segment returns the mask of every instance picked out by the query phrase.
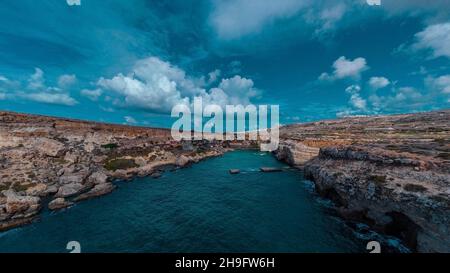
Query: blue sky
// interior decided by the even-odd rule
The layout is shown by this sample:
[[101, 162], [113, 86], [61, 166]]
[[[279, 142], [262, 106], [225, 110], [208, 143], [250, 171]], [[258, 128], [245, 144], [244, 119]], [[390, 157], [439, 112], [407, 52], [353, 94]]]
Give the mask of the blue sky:
[[0, 7], [0, 109], [23, 112], [147, 126], [170, 127], [173, 121], [169, 116], [171, 108], [177, 103], [190, 104], [194, 97], [202, 97], [204, 102], [218, 104], [279, 104], [282, 124], [334, 118], [350, 115], [367, 115], [411, 112], [450, 108], [450, 0], [381, 0], [381, 6], [370, 6], [363, 0], [282, 0], [274, 1], [252, 0], [179, 0], [161, 1], [139, 0], [17, 0], [3, 2]]

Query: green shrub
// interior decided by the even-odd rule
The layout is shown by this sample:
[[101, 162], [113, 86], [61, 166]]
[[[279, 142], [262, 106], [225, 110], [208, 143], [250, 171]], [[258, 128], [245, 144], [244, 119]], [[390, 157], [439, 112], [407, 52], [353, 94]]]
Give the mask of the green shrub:
[[105, 164], [105, 168], [108, 170], [113, 171], [121, 169], [126, 169], [138, 167], [138, 166], [133, 159], [114, 159], [109, 161]]
[[405, 190], [412, 192], [423, 192], [427, 190], [428, 189], [420, 185], [414, 184], [406, 184], [404, 187]]
[[27, 189], [32, 187], [36, 185], [32, 183], [30, 184], [25, 184], [17, 183], [17, 182], [13, 185], [12, 189], [16, 192], [20, 192], [28, 190]]
[[109, 149], [115, 149], [119, 147], [119, 145], [115, 143], [107, 143], [109, 144], [101, 145], [102, 148]]
[[377, 184], [382, 184], [386, 183], [386, 176], [378, 175], [374, 175], [369, 178]]
[[8, 190], [10, 187], [10, 183], [8, 182], [6, 183], [0, 184], [0, 192], [4, 190]]

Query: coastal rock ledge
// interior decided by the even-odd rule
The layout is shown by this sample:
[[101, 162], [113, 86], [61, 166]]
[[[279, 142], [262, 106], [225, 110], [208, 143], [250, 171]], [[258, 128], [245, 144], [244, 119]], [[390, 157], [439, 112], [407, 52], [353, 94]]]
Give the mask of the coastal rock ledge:
[[[77, 202], [107, 194], [115, 189], [113, 180], [128, 180], [138, 176], [160, 177], [163, 166], [172, 165], [178, 168], [186, 167], [203, 159], [220, 155], [231, 149], [228, 142], [203, 141], [181, 142], [172, 140], [170, 130], [162, 129], [109, 124], [6, 112], [0, 112], [0, 231], [5, 230], [29, 223], [38, 217], [42, 207], [46, 205], [43, 200], [49, 200], [48, 209], [55, 210], [69, 207]], [[253, 145], [244, 141], [242, 147]]]
[[371, 117], [358, 117], [336, 120], [286, 126], [280, 129], [281, 143], [275, 154], [278, 158], [303, 169], [305, 177], [314, 181], [318, 193], [334, 201], [340, 215], [346, 219], [367, 223], [379, 232], [399, 237], [412, 251], [425, 252], [450, 252], [450, 111], [391, 116]]

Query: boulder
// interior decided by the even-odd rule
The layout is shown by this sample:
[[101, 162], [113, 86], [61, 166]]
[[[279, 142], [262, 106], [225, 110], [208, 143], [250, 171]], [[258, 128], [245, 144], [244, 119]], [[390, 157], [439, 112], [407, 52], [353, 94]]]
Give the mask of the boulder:
[[95, 147], [93, 143], [91, 142], [87, 142], [89, 143], [85, 143], [83, 148], [84, 148], [85, 151], [89, 153], [92, 153], [90, 152], [94, 151]]
[[77, 194], [83, 191], [86, 188], [80, 183], [71, 183], [73, 184], [68, 184], [64, 185], [59, 188], [57, 193], [56, 193], [55, 197], [69, 197]]
[[160, 172], [155, 172], [151, 174], [151, 177], [157, 179], [155, 178], [160, 178], [162, 175], [162, 173]]
[[47, 185], [43, 183], [40, 183], [36, 185], [27, 189], [26, 192], [26, 194], [32, 196], [36, 196], [45, 195], [44, 192], [46, 191], [47, 187]]
[[72, 205], [73, 205], [73, 203], [65, 200], [65, 198], [57, 198], [53, 200], [48, 204], [48, 208], [51, 210], [56, 210], [68, 207]]
[[56, 157], [62, 154], [64, 150], [64, 144], [61, 143], [55, 140], [46, 138], [39, 138], [38, 140], [37, 138], [33, 144], [39, 151], [48, 156], [52, 157]]
[[89, 176], [88, 181], [94, 184], [102, 184], [106, 183], [108, 178], [106, 174], [102, 172], [95, 172]]
[[97, 185], [89, 191], [85, 193], [81, 194], [75, 198], [74, 199], [76, 202], [88, 199], [107, 194], [111, 192], [115, 189], [115, 186], [113, 184], [109, 183], [102, 183], [104, 184], [99, 184]]
[[82, 171], [75, 173], [66, 173], [66, 172], [61, 176], [59, 178], [59, 184], [64, 184], [83, 183], [89, 174], [86, 170], [82, 170]]
[[28, 213], [33, 212], [38, 210], [40, 206], [39, 201], [40, 203], [40, 198], [38, 197], [26, 196], [21, 196], [17, 194], [13, 191], [12, 190], [8, 190], [3, 192], [3, 193], [6, 198], [6, 204], [5, 208], [7, 213], [10, 214]]
[[75, 154], [76, 153], [67, 152], [65, 156], [64, 155], [64, 160], [68, 162], [74, 164], [72, 163], [77, 163], [79, 160], [79, 155]]
[[181, 156], [177, 158], [175, 164], [180, 167], [187, 166], [185, 165], [189, 164], [190, 160], [189, 158], [183, 155], [181, 155]]

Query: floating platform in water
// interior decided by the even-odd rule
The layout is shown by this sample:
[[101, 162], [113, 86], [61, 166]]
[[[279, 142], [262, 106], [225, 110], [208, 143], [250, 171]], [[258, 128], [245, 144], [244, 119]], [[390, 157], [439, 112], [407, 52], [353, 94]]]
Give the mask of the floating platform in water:
[[239, 174], [240, 172], [240, 170], [238, 169], [230, 169], [229, 172], [231, 174]]
[[281, 168], [267, 167], [262, 167], [261, 166], [260, 171], [265, 172], [281, 172], [282, 170]]

